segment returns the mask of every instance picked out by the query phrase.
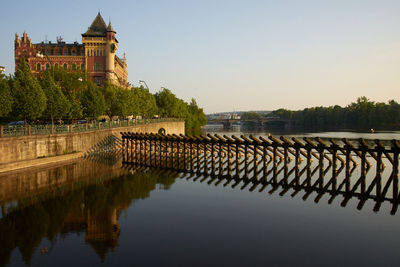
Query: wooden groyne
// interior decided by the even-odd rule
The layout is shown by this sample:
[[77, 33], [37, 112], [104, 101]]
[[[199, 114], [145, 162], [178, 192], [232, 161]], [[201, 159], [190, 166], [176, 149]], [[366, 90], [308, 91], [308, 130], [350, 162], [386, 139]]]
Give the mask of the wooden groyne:
[[399, 201], [398, 170], [400, 143], [396, 140], [385, 141], [381, 140], [373, 140], [373, 146], [370, 140], [358, 139], [360, 140], [308, 138], [264, 137], [226, 136], [215, 135], [199, 136], [170, 135], [131, 133], [121, 133], [122, 141], [123, 164], [128, 165], [156, 167], [184, 172], [194, 173], [208, 177], [218, 177], [212, 179], [232, 181], [253, 187], [280, 186], [286, 190], [292, 189], [296, 191], [303, 190], [309, 193], [316, 192], [319, 199], [325, 193], [331, 194], [331, 200], [340, 194], [344, 199], [342, 205], [352, 198], [359, 199], [358, 209], [362, 207], [367, 200], [371, 199], [377, 202], [373, 211], [378, 211], [382, 202], [392, 202], [392, 215], [396, 212]]

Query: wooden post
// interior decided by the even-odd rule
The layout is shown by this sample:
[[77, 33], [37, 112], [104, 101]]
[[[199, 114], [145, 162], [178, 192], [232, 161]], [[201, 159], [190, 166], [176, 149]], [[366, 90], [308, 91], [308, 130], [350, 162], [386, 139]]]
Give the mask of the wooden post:
[[31, 125], [28, 125], [28, 136], [31, 136]]
[[4, 137], [4, 126], [2, 125], [0, 125], [0, 138]]
[[86, 122], [85, 125], [85, 131], [88, 131], [88, 122]]

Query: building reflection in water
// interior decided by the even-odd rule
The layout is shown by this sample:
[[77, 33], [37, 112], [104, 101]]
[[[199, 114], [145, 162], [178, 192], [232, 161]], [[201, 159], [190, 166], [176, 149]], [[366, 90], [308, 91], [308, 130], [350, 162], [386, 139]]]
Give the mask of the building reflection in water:
[[71, 164], [35, 172], [21, 172], [0, 176], [0, 202], [2, 209], [2, 216], [0, 220], [0, 266], [7, 265], [14, 250], [18, 248], [26, 265], [30, 265], [33, 255], [44, 238], [54, 242], [58, 236], [62, 237], [72, 233], [85, 233], [85, 242], [89, 244], [103, 261], [108, 251], [112, 251], [117, 245], [120, 232], [119, 217], [135, 200], [149, 197], [149, 193], [158, 185], [167, 190], [174, 182], [178, 174], [168, 175], [151, 172], [139, 172], [132, 174], [120, 168], [121, 164], [109, 165], [84, 160]]
[[[352, 197], [360, 201], [357, 208], [361, 209], [367, 200], [376, 202], [374, 209], [377, 213], [382, 202], [389, 202], [392, 206], [392, 214], [396, 214], [398, 203], [398, 176], [392, 173], [388, 177], [368, 175], [341, 168], [337, 169], [328, 166], [323, 169], [316, 165], [304, 167], [286, 165], [281, 168], [273, 167], [269, 169], [266, 176], [261, 178], [220, 175], [210, 172], [210, 168], [203, 168], [206, 172], [184, 173], [182, 169], [166, 168], [134, 164], [125, 164], [122, 169], [120, 161], [98, 162], [94, 160], [81, 160], [67, 165], [31, 172], [17, 172], [0, 176], [0, 203], [2, 210], [2, 216], [0, 220], [0, 267], [8, 264], [13, 251], [19, 250], [26, 264], [30, 265], [34, 254], [44, 238], [54, 242], [59, 236], [63, 237], [72, 233], [85, 233], [85, 242], [91, 246], [103, 262], [108, 252], [117, 248], [120, 231], [118, 220], [122, 213], [130, 207], [135, 200], [148, 198], [150, 193], [158, 185], [167, 190], [178, 178], [220, 186], [228, 186], [256, 192], [266, 191], [270, 194], [276, 193], [282, 196], [288, 193], [293, 197], [303, 191], [303, 200], [308, 199], [311, 194], [315, 195], [314, 203], [318, 203], [323, 195], [329, 195], [329, 204], [338, 196], [342, 197], [341, 206], [346, 206]], [[183, 159], [176, 159], [172, 162], [177, 162]]]

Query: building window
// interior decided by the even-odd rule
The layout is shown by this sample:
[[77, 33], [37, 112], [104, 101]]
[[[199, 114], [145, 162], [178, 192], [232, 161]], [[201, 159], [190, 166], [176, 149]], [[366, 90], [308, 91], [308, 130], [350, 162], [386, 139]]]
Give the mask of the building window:
[[67, 66], [66, 62], [63, 66], [65, 70], [66, 70], [68, 66]]
[[84, 57], [85, 53], [84, 49], [81, 49], [80, 54], [82, 57], [83, 55]]
[[58, 49], [54, 49], [53, 51], [54, 55], [58, 55], [59, 53]]
[[72, 50], [71, 53], [72, 56], [75, 56], [76, 55], [76, 51], [74, 50]]
[[59, 66], [57, 62], [55, 65], [55, 68], [59, 68], [57, 67]]
[[95, 63], [94, 67], [94, 71], [98, 72], [103, 70], [102, 66], [103, 67], [100, 63]]
[[94, 78], [94, 82], [98, 85], [101, 85], [102, 79], [102, 77], [95, 76]]
[[84, 71], [85, 69], [85, 64], [81, 64], [81, 71]]
[[41, 70], [41, 65], [39, 62], [36, 67], [36, 70], [39, 71]]
[[74, 62], [72, 65], [72, 70], [76, 70], [76, 64]]
[[49, 55], [50, 54], [48, 49], [46, 49], [45, 52], [46, 55]]
[[27, 58], [27, 51], [25, 49], [24, 51], [23, 54], [24, 52], [24, 57]]
[[50, 67], [49, 63], [47, 63], [46, 65], [46, 69], [47, 71]]
[[63, 50], [63, 55], [66, 56], [68, 55], [68, 50], [66, 49]]

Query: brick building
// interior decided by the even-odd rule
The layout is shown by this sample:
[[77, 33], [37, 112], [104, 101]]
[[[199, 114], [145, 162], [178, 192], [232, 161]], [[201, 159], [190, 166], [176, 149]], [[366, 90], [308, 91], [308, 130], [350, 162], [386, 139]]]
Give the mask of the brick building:
[[125, 87], [129, 86], [127, 79], [127, 63], [125, 53], [122, 59], [117, 56], [116, 52], [118, 48], [118, 41], [115, 37], [115, 32], [110, 22], [107, 26], [99, 12], [94, 20], [86, 32], [82, 34], [82, 43], [75, 42], [68, 44], [62, 41], [61, 37], [57, 38], [57, 43], [48, 42], [44, 42], [33, 44], [25, 31], [20, 39], [16, 33], [15, 38], [15, 65], [17, 69], [19, 57], [25, 56], [32, 71], [36, 75], [52, 66], [64, 68], [71, 71], [83, 70], [87, 72], [92, 80], [99, 85], [103, 84], [106, 80], [114, 84]]

